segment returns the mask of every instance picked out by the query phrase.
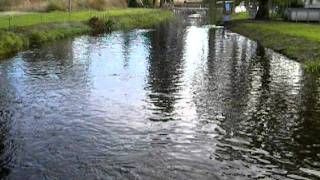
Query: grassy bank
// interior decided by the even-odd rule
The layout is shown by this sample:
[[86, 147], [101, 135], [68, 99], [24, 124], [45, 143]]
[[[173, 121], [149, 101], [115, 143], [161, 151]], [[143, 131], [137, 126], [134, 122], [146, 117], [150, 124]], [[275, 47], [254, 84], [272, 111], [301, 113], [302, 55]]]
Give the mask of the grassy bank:
[[320, 72], [320, 24], [296, 23], [272, 21], [268, 22], [269, 21], [246, 21], [234, 21], [227, 25], [231, 30], [238, 33], [260, 42], [264, 46], [275, 50], [287, 56], [305, 64], [306, 70], [313, 72]]
[[170, 11], [147, 9], [125, 9], [121, 10], [112, 10], [104, 12], [92, 11], [88, 11], [76, 12], [71, 14], [63, 12], [41, 13], [36, 13], [20, 15], [16, 15], [10, 19], [10, 27], [6, 16], [0, 17], [0, 58], [4, 58], [12, 55], [17, 52], [31, 47], [34, 45], [38, 45], [72, 36], [89, 33], [95, 30], [95, 26], [90, 25], [88, 22], [93, 17], [98, 17], [99, 21], [102, 26], [107, 26], [108, 30], [125, 30], [135, 28], [148, 28], [165, 21], [171, 20], [174, 16]]
[[243, 12], [239, 13], [234, 13], [231, 15], [231, 19], [234, 21], [235, 20], [244, 20], [251, 19], [251, 18], [248, 12]]

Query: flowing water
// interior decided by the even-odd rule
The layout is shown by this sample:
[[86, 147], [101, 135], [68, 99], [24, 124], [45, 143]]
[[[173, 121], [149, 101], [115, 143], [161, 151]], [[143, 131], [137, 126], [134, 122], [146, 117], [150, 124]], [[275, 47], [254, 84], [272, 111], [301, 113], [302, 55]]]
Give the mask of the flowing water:
[[204, 25], [196, 19], [185, 19], [178, 22], [162, 25], [154, 29], [125, 32], [116, 32], [96, 37], [84, 36], [70, 40], [66, 40], [18, 54], [16, 57], [0, 62], [0, 172], [2, 178], [15, 179], [184, 179], [320, 179], [320, 79], [309, 75], [304, 72], [301, 64], [263, 47], [247, 38], [224, 29]]

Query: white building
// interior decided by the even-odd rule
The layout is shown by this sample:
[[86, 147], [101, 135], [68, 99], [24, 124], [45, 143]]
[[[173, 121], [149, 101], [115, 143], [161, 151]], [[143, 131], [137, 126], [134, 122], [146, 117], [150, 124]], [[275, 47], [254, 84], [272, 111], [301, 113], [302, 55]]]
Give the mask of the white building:
[[316, 21], [320, 22], [320, 0], [304, 0], [304, 8], [289, 8], [287, 11], [287, 15], [289, 20], [294, 21]]
[[320, 8], [320, 0], [304, 0], [305, 6], [305, 8]]

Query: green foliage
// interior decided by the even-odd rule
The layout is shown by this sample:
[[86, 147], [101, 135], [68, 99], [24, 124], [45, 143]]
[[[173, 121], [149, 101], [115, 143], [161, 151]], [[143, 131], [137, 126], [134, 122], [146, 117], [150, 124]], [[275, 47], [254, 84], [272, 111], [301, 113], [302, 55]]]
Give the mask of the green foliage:
[[0, 31], [0, 57], [5, 57], [11, 54], [19, 51], [24, 49], [29, 43], [28, 42], [24, 37], [18, 34], [11, 32], [4, 31]]
[[110, 32], [112, 30], [114, 23], [112, 20], [103, 18], [96, 17], [92, 17], [88, 22], [89, 26], [93, 29], [94, 33]]
[[105, 20], [105, 25], [107, 33], [108, 32], [112, 31], [114, 24], [115, 24], [113, 20], [109, 19]]

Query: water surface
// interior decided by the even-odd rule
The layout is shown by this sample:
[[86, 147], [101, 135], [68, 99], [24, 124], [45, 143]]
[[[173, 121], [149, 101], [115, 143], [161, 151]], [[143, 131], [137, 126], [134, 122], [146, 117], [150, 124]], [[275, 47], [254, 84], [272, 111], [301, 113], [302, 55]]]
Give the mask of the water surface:
[[0, 174], [3, 178], [14, 179], [262, 179], [320, 179], [320, 79], [303, 73], [302, 65], [263, 47], [247, 38], [224, 29], [201, 25], [197, 19], [188, 19], [175, 23], [162, 25], [152, 30], [135, 30], [128, 32], [116, 32], [96, 37], [85, 36], [63, 41], [22, 53], [13, 58], [0, 62]]

